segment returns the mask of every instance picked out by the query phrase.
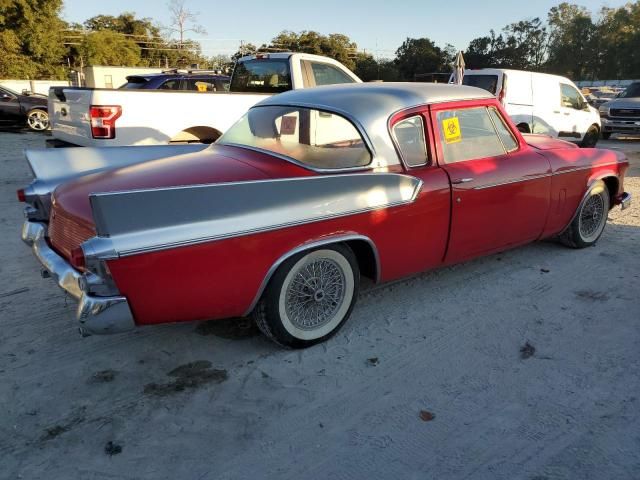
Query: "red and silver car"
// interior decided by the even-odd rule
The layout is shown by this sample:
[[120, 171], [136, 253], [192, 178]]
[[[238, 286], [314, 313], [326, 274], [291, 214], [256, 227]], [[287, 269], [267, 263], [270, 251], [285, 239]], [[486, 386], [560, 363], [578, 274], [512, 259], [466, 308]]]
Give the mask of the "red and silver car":
[[483, 90], [467, 86], [416, 84], [364, 84], [333, 86], [289, 92], [269, 98], [253, 108], [212, 146], [201, 145], [31, 151], [26, 153], [36, 180], [17, 195], [27, 204], [23, 237], [53, 279], [80, 302], [76, 317], [84, 334], [113, 333], [145, 325], [252, 315], [265, 335], [283, 345], [302, 348], [329, 338], [346, 322], [356, 302], [361, 275], [382, 283], [553, 236], [574, 249], [595, 244], [605, 228], [608, 211], [616, 205], [626, 208], [631, 200], [622, 185], [628, 163], [620, 153], [598, 149], [579, 149], [570, 143], [542, 136], [522, 136], [494, 97]]

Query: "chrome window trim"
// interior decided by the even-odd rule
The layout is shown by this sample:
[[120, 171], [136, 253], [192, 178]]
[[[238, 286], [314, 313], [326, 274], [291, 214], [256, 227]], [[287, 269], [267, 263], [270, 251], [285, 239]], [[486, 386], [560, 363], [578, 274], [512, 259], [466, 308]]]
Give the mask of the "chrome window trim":
[[376, 269], [376, 275], [375, 282], [379, 283], [381, 276], [381, 267], [378, 249], [373, 241], [369, 237], [358, 234], [349, 234], [347, 235], [338, 235], [303, 244], [289, 251], [278, 258], [272, 265], [267, 272], [254, 298], [249, 307], [245, 312], [244, 316], [250, 315], [262, 296], [271, 278], [276, 271], [286, 260], [299, 253], [319, 247], [348, 241], [359, 240], [367, 242], [370, 246], [374, 254]]
[[288, 162], [305, 169], [311, 171], [318, 173], [339, 173], [352, 172], [365, 171], [373, 169], [373, 155], [371, 160], [367, 165], [361, 166], [331, 169], [321, 168], [317, 168], [299, 161], [292, 157], [268, 150], [257, 147], [242, 144], [232, 143], [220, 143], [220, 145], [244, 149], [272, 156]]
[[[353, 116], [346, 111], [321, 105], [304, 103], [288, 104], [271, 103], [263, 105], [259, 104], [250, 109], [273, 107], [305, 108], [309, 110], [315, 110], [338, 115], [349, 121], [360, 135], [370, 155], [370, 160], [366, 165], [360, 166], [331, 169], [324, 169], [311, 166], [289, 156], [257, 147], [229, 142], [224, 142], [224, 133], [216, 143], [217, 144], [245, 148], [263, 153], [269, 154], [303, 167], [313, 171], [324, 173], [350, 171], [369, 169], [379, 166], [374, 164], [378, 157], [373, 144], [362, 124]], [[241, 118], [236, 124], [240, 122]]]
[[[388, 127], [389, 133], [398, 156], [401, 162], [407, 169], [425, 167], [423, 166], [431, 165], [432, 163], [429, 153], [426, 130], [426, 125], [422, 113], [417, 113], [401, 119], [391, 125], [391, 119], [396, 115], [395, 113], [389, 118]], [[405, 121], [417, 117], [419, 118], [422, 125], [424, 142], [425, 152], [425, 162], [421, 164], [411, 165], [404, 158], [400, 144], [395, 134], [395, 127]]]
[[497, 127], [493, 118], [489, 112], [489, 117], [494, 127], [494, 129], [506, 153], [507, 154], [515, 152], [520, 150], [520, 143], [518, 139], [513, 135], [513, 133], [498, 110], [495, 106], [487, 106], [487, 111], [493, 110], [498, 117], [502, 123], [506, 130], [514, 141], [516, 145], [512, 150], [507, 150], [503, 140], [498, 132]]

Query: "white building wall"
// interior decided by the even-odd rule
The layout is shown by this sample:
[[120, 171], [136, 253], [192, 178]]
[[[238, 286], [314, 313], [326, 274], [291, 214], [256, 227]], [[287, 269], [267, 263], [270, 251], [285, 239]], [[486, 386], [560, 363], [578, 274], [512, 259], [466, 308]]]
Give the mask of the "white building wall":
[[160, 73], [164, 70], [160, 68], [129, 67], [93, 66], [84, 68], [84, 86], [91, 88], [117, 88], [126, 83], [126, 77], [132, 75], [142, 75], [150, 73]]
[[0, 85], [19, 93], [22, 93], [24, 89], [35, 93], [39, 93], [44, 95], [48, 95], [49, 87], [58, 86], [69, 86], [69, 81], [41, 80], [32, 80], [0, 79]]

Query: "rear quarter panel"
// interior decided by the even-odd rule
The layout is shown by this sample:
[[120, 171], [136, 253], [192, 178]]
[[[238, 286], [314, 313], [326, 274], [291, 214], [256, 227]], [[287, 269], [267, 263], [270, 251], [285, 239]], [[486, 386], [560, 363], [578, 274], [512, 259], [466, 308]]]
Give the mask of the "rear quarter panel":
[[[572, 148], [568, 149], [548, 150], [539, 152], [549, 159], [553, 170], [551, 193], [551, 206], [548, 220], [543, 236], [548, 237], [560, 233], [571, 221], [577, 209], [589, 188], [593, 183], [601, 179], [613, 177], [622, 179], [628, 164], [624, 160], [624, 156], [614, 151], [602, 149], [585, 149]], [[621, 180], [618, 184], [618, 191], [609, 193], [615, 196], [623, 186]]]
[[254, 302], [271, 267], [282, 257], [297, 248], [318, 241], [354, 234], [368, 237], [376, 246], [380, 264], [379, 280], [389, 281], [441, 265], [444, 256], [448, 234], [450, 199], [448, 181], [444, 172], [438, 169], [436, 173], [425, 180], [422, 190], [413, 203], [344, 217], [206, 243], [125, 257], [107, 262], [120, 293], [128, 298], [137, 323], [148, 324], [233, 317], [245, 315]]

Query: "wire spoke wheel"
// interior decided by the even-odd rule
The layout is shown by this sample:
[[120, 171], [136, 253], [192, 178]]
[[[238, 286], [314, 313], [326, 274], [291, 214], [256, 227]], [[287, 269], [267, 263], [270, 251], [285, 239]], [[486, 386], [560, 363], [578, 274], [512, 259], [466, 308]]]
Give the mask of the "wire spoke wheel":
[[592, 195], [584, 204], [580, 213], [579, 230], [581, 235], [585, 240], [591, 238], [596, 234], [598, 234], [604, 221], [606, 221], [605, 212], [605, 206], [604, 201], [601, 195]]
[[285, 304], [286, 314], [294, 326], [303, 330], [312, 330], [322, 327], [332, 320], [345, 300], [345, 289], [346, 281], [345, 276], [339, 265], [334, 260], [327, 258], [319, 258], [306, 264], [297, 272], [288, 286], [286, 293]]

